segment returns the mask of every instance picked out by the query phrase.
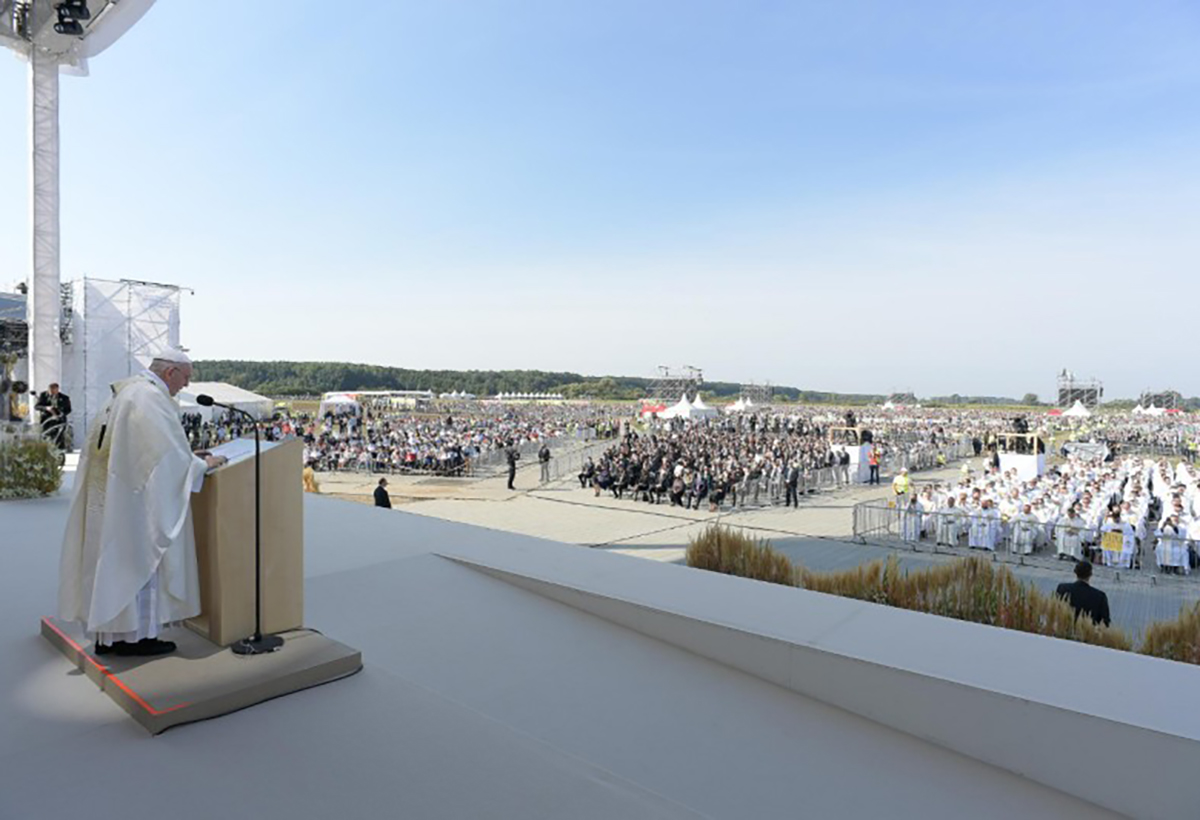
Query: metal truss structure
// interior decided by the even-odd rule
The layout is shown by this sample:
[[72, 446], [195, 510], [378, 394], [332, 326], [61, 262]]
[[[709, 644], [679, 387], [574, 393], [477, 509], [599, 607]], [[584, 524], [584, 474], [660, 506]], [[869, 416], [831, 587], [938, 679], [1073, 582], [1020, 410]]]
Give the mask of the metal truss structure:
[[1172, 410], [1183, 409], [1183, 400], [1181, 394], [1176, 390], [1152, 391], [1148, 389], [1141, 394], [1138, 403], [1144, 408], [1156, 407], [1165, 410]]
[[752, 403], [760, 405], [769, 405], [773, 397], [773, 386], [769, 381], [761, 384], [753, 382], [742, 385], [739, 394], [740, 398], [751, 401]]
[[667, 366], [658, 366], [658, 374], [651, 383], [648, 389], [648, 399], [656, 400], [660, 403], [671, 404], [678, 401], [681, 396], [686, 395], [690, 401], [694, 399], [703, 383], [703, 374], [700, 368], [685, 365], [681, 368], [673, 369]]
[[1058, 394], [1057, 407], [1068, 407], [1073, 406], [1077, 400], [1087, 408], [1093, 409], [1099, 405], [1103, 396], [1103, 385], [1101, 381], [1096, 379], [1080, 379], [1064, 368], [1058, 376]]

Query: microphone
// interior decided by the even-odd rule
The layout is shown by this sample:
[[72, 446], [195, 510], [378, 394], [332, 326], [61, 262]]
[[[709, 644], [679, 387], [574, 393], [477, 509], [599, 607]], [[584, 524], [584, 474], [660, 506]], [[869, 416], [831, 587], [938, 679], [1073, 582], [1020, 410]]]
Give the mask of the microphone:
[[255, 630], [254, 634], [237, 642], [230, 647], [235, 655], [261, 655], [276, 651], [284, 645], [284, 639], [276, 635], [263, 635], [261, 624], [261, 578], [262, 570], [261, 547], [261, 475], [260, 470], [261, 450], [259, 426], [256, 419], [248, 412], [228, 404], [215, 401], [210, 395], [200, 394], [195, 397], [197, 405], [207, 407], [217, 406], [245, 416], [253, 425], [255, 436], [255, 514]]
[[217, 406], [252, 417], [245, 411], [225, 403], [215, 401], [210, 395], [204, 394], [200, 394], [195, 397], [196, 403], [200, 406], [208, 407]]

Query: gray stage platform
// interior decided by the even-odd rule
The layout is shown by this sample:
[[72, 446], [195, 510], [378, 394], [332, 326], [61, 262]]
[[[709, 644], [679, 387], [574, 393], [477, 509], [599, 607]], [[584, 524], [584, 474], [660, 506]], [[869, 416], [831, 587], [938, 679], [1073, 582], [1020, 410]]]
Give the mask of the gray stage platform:
[[[58, 551], [68, 500], [1, 503], [0, 602], [0, 818], [64, 817], [85, 808], [90, 820], [129, 818], [132, 804], [114, 794], [114, 783], [137, 780], [137, 806], [165, 806], [175, 820], [374, 817], [610, 820], [614, 818], [916, 817], [985, 820], [1019, 817], [1104, 818], [1116, 816], [1094, 803], [786, 688], [681, 646], [681, 640], [657, 638], [465, 564], [501, 562], [513, 572], [524, 566], [549, 579], [572, 574], [602, 585], [618, 583], [647, 602], [674, 607], [686, 598], [774, 619], [782, 631], [812, 622], [800, 599], [737, 579], [330, 499], [306, 497], [306, 609], [310, 622], [363, 650], [365, 674], [151, 737], [34, 630], [55, 601]], [[1001, 631], [961, 624], [955, 630], [977, 636], [984, 654]], [[899, 655], [907, 638], [903, 629], [884, 631], [884, 649]], [[1067, 646], [1071, 666], [1084, 654], [1103, 660], [1103, 650]], [[1150, 806], [1157, 794], [1129, 786], [1141, 806]], [[138, 692], [157, 711], [174, 704]], [[1007, 636], [1006, 645], [1047, 640]], [[746, 608], [730, 596], [752, 593]], [[889, 704], [889, 691], [879, 689], [878, 703]], [[979, 727], [989, 737], [1004, 726]]]
[[259, 656], [239, 656], [184, 628], [172, 629], [162, 637], [177, 642], [177, 652], [155, 658], [97, 656], [77, 625], [63, 623], [51, 618], [41, 619], [41, 634], [107, 695], [151, 734], [158, 734], [174, 726], [217, 717], [282, 696], [344, 678], [363, 669], [361, 652], [308, 629], [283, 633], [284, 645], [278, 652]]

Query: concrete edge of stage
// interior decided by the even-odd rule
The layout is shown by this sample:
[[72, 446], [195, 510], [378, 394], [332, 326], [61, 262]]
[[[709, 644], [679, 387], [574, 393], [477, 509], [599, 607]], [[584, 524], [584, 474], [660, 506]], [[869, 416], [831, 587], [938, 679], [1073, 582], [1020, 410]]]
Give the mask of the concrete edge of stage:
[[363, 668], [361, 652], [306, 628], [280, 634], [286, 642], [279, 652], [256, 656], [237, 656], [227, 647], [218, 647], [188, 629], [178, 628], [163, 636], [177, 642], [176, 653], [151, 658], [95, 657], [90, 642], [77, 626], [46, 617], [41, 619], [41, 635], [152, 736], [175, 726], [222, 716], [269, 700], [353, 675]]
[[[511, 584], [968, 757], [1128, 816], [1175, 817], [1194, 815], [1193, 797], [1185, 791], [1157, 790], [1151, 795], [1127, 788], [1129, 782], [1186, 780], [1200, 763], [1200, 721], [1177, 716], [1162, 721], [1163, 711], [1135, 694], [1153, 679], [1167, 691], [1190, 691], [1200, 679], [1198, 668], [1153, 658], [697, 570], [619, 563], [583, 550], [536, 563], [518, 553], [452, 554], [445, 550], [443, 557]], [[1120, 778], [1094, 778], [1098, 759], [1119, 748], [1124, 762]], [[1088, 682], [1107, 697], [1084, 696], [1079, 687]], [[673, 570], [672, 583], [655, 585], [655, 577]], [[1087, 753], [1064, 754], [1064, 739]]]

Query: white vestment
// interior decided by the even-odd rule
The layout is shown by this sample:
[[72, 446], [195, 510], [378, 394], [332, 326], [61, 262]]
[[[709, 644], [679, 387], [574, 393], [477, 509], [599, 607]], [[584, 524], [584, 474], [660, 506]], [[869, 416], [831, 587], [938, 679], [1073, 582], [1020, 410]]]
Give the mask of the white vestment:
[[1190, 568], [1186, 534], [1173, 527], [1165, 527], [1157, 530], [1158, 542], [1155, 550], [1158, 567], [1173, 567], [1182, 568], [1185, 574], [1190, 574]]
[[1021, 512], [1016, 515], [1013, 520], [1013, 535], [1011, 551], [1019, 554], [1028, 555], [1034, 551], [1038, 528], [1040, 524], [1032, 514]]
[[1077, 516], [1060, 523], [1057, 529], [1057, 554], [1061, 556], [1065, 555], [1078, 560], [1082, 559], [1081, 540], [1087, 524]]
[[901, 513], [902, 519], [902, 536], [905, 541], [920, 541], [922, 530], [922, 513], [919, 505], [910, 503], [903, 508]]
[[81, 454], [60, 562], [59, 617], [83, 623], [87, 632], [104, 636], [104, 642], [155, 637], [159, 626], [192, 617], [200, 613], [199, 583], [189, 497], [202, 485], [206, 462], [192, 454], [179, 420], [178, 408], [160, 379], [148, 371], [113, 385], [113, 399], [97, 414]]
[[961, 529], [961, 511], [956, 507], [945, 506], [937, 514], [937, 541], [938, 545], [958, 546]]
[[985, 510], [980, 510], [971, 517], [969, 536], [969, 546], [973, 548], [981, 548], [994, 551], [1001, 537], [1001, 525], [999, 513], [993, 507]]

